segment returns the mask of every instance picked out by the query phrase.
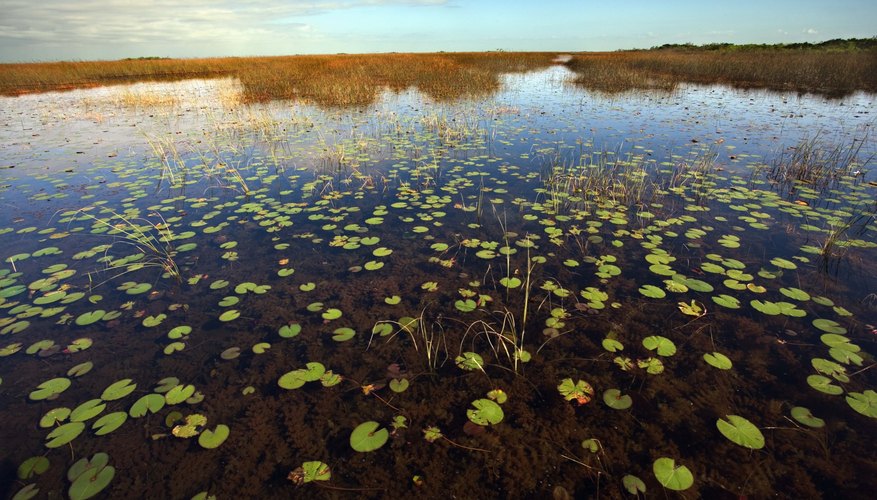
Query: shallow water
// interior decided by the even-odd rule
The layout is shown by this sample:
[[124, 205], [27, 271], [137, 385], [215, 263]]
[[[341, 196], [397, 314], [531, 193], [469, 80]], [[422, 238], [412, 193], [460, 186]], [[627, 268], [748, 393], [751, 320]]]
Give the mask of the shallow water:
[[[106, 497], [188, 498], [205, 491], [218, 498], [316, 496], [508, 498], [556, 495], [624, 497], [626, 475], [640, 477], [651, 496], [665, 489], [652, 467], [663, 456], [689, 468], [694, 478], [685, 495], [708, 497], [768, 496], [865, 498], [875, 483], [875, 349], [875, 206], [873, 94], [858, 94], [842, 100], [694, 85], [669, 93], [596, 94], [573, 87], [561, 68], [505, 78], [502, 91], [482, 101], [433, 103], [414, 90], [386, 94], [367, 109], [324, 109], [292, 102], [236, 106], [234, 82], [221, 80], [137, 85], [0, 99], [2, 274], [0, 278], [0, 382], [3, 497], [33, 483], [42, 495], [57, 496], [72, 486], [67, 472], [76, 460], [105, 451], [115, 472], [104, 493]], [[825, 186], [778, 182], [767, 177], [772, 164], [802, 141], [814, 138], [828, 147], [862, 139], [860, 175], [841, 175]], [[370, 420], [391, 432], [386, 444], [371, 453], [351, 449], [351, 431]], [[297, 486], [286, 477], [308, 460], [327, 463], [332, 479]], [[593, 400], [580, 405], [557, 390], [566, 378], [593, 386]], [[43, 454], [50, 462], [47, 472], [19, 480], [15, 471], [27, 458]], [[476, 407], [498, 407], [502, 420], [479, 426], [468, 417]], [[203, 448], [198, 438], [221, 423], [229, 437], [216, 448]], [[746, 419], [736, 443], [719, 431], [731, 414]], [[342, 377], [286, 375], [314, 362]], [[791, 416], [793, 407], [804, 407], [825, 423], [817, 428]], [[155, 413], [126, 412], [151, 393], [157, 401]], [[186, 439], [183, 419], [195, 413], [208, 419]], [[105, 435], [94, 434], [104, 416], [126, 420]], [[732, 363], [728, 370], [708, 364], [703, 356], [719, 352]], [[175, 402], [176, 384], [195, 386], [191, 400]], [[826, 255], [819, 254], [833, 231], [850, 223]], [[104, 390], [123, 378], [136, 385], [132, 392]], [[84, 417], [82, 404], [98, 399], [103, 411]], [[52, 421], [43, 415], [67, 407], [77, 415]], [[621, 401], [609, 389], [631, 396], [630, 408], [614, 409]], [[56, 377], [59, 391], [33, 391]], [[52, 441], [59, 426], [76, 438]], [[87, 361], [94, 365], [86, 374], [69, 371]], [[476, 352], [479, 362], [456, 361]], [[174, 96], [157, 104], [149, 96]]]

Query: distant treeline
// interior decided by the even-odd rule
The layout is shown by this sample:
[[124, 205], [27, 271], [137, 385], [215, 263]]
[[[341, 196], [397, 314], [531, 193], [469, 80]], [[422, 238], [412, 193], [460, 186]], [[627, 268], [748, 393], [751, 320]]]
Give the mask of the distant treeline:
[[668, 50], [711, 51], [721, 51], [728, 52], [762, 50], [815, 50], [838, 51], [849, 51], [872, 50], [877, 48], [877, 36], [868, 38], [833, 39], [817, 43], [802, 42], [798, 43], [760, 44], [746, 44], [716, 43], [696, 45], [690, 43], [680, 44], [666, 44], [648, 49], [653, 51]]

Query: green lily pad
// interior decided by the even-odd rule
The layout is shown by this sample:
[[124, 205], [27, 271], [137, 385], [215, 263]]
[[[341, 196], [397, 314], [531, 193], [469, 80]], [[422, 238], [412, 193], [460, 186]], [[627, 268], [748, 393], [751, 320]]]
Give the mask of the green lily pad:
[[218, 424], [214, 430], [205, 429], [199, 436], [198, 441], [200, 446], [206, 449], [213, 449], [219, 447], [228, 437], [230, 432], [229, 427], [223, 424]]
[[123, 411], [110, 413], [101, 417], [92, 424], [92, 429], [96, 431], [94, 434], [99, 436], [107, 434], [119, 428], [128, 418], [128, 414]]
[[843, 335], [847, 333], [847, 329], [843, 327], [835, 321], [827, 319], [819, 318], [812, 321], [813, 326], [825, 332], [834, 334]]
[[459, 368], [469, 371], [476, 370], [483, 370], [484, 362], [482, 356], [473, 352], [465, 352], [455, 358], [455, 362]]
[[72, 382], [67, 378], [59, 377], [43, 382], [33, 391], [29, 394], [29, 398], [36, 401], [43, 400], [56, 396], [69, 388]]
[[157, 315], [152, 316], [152, 315], [144, 317], [142, 321], [142, 326], [149, 328], [157, 326], [163, 322], [167, 317], [167, 315], [162, 313]]
[[35, 456], [27, 459], [18, 466], [17, 473], [17, 477], [21, 480], [26, 480], [38, 475], [40, 475], [47, 471], [50, 465], [49, 460], [43, 456]]
[[732, 368], [732, 363], [730, 359], [725, 355], [719, 352], [714, 352], [710, 353], [703, 354], [703, 359], [710, 365], [718, 369], [727, 370]]
[[489, 399], [478, 399], [472, 402], [473, 409], [467, 410], [467, 416], [469, 420], [478, 425], [484, 426], [497, 424], [503, 420], [504, 416], [502, 408], [495, 402]]
[[712, 297], [712, 300], [717, 304], [730, 309], [740, 309], [740, 301], [735, 297], [728, 295], [724, 294], [720, 294], [720, 295]]
[[798, 406], [792, 408], [790, 412], [793, 418], [800, 423], [815, 428], [821, 428], [825, 426], [825, 421], [822, 419], [814, 416], [808, 408]]
[[409, 386], [410, 382], [405, 378], [395, 378], [390, 380], [389, 385], [390, 388], [393, 392], [400, 393], [404, 392]]
[[850, 392], [845, 398], [850, 407], [861, 414], [873, 418], [877, 418], [877, 393], [873, 390], [866, 390], [860, 393], [856, 392]]
[[165, 400], [168, 405], [175, 405], [183, 402], [194, 395], [195, 391], [194, 385], [185, 385], [181, 384], [174, 387], [165, 394]]
[[677, 465], [673, 458], [663, 457], [656, 460], [653, 464], [653, 473], [661, 485], [668, 489], [676, 491], [686, 490], [692, 486], [694, 480], [693, 475], [689, 469], [683, 465]]
[[340, 318], [342, 315], [342, 311], [338, 309], [334, 308], [329, 308], [322, 313], [322, 318], [325, 320], [334, 320]]
[[115, 473], [114, 467], [110, 466], [97, 467], [89, 468], [75, 479], [68, 490], [68, 494], [71, 500], [84, 500], [95, 496], [107, 487], [114, 477]]
[[121, 399], [128, 395], [136, 389], [137, 384], [133, 383], [131, 379], [122, 379], [112, 384], [105, 389], [100, 397], [105, 401], [111, 401]]
[[658, 299], [666, 297], [666, 293], [664, 290], [653, 285], [644, 285], [639, 288], [639, 292], [643, 295], [650, 298], [654, 298]]
[[302, 473], [301, 482], [302, 484], [315, 481], [327, 481], [331, 479], [331, 471], [329, 467], [326, 463], [319, 461], [307, 461], [302, 463], [301, 468]]
[[632, 399], [630, 395], [623, 395], [619, 389], [613, 388], [606, 390], [603, 394], [603, 399], [605, 404], [611, 408], [618, 410], [624, 410], [630, 408], [632, 405]]
[[155, 414], [165, 406], [166, 402], [165, 396], [156, 393], [152, 393], [143, 396], [136, 401], [131, 407], [129, 411], [129, 415], [134, 418], [139, 418], [145, 416], [149, 413]]
[[813, 388], [821, 392], [831, 395], [838, 395], [843, 393], [843, 388], [833, 384], [831, 379], [822, 375], [811, 375], [807, 377], [807, 383]]
[[473, 311], [477, 308], [477, 304], [474, 300], [470, 299], [460, 299], [455, 302], [455, 308], [463, 312], [469, 312]]
[[351, 328], [347, 327], [341, 327], [334, 330], [332, 339], [337, 342], [342, 342], [347, 341], [353, 338], [356, 334], [355, 330]]
[[82, 403], [74, 409], [72, 411], [70, 415], [70, 420], [74, 422], [83, 422], [92, 418], [98, 415], [106, 409], [106, 403], [100, 399], [92, 399]]
[[764, 437], [760, 430], [753, 424], [745, 418], [735, 415], [727, 415], [727, 420], [719, 419], [716, 423], [718, 430], [729, 440], [741, 446], [752, 449], [760, 449], [764, 447], [765, 442]]
[[349, 442], [351, 447], [358, 452], [369, 452], [374, 451], [382, 447], [387, 441], [389, 437], [389, 431], [385, 428], [380, 428], [380, 423], [373, 421], [368, 421], [360, 424], [352, 431]]
[[71, 410], [66, 407], [61, 407], [59, 408], [55, 408], [47, 412], [41, 418], [38, 425], [42, 428], [48, 428], [53, 427], [57, 424], [67, 419], [71, 415]]
[[646, 486], [644, 482], [638, 477], [630, 474], [626, 474], [622, 479], [622, 484], [626, 491], [633, 495], [638, 495], [646, 492]]
[[94, 310], [96, 311], [87, 312], [82, 314], [76, 318], [75, 323], [80, 326], [86, 326], [94, 323], [102, 319], [107, 312], [103, 310]]
[[64, 445], [72, 441], [81, 434], [85, 428], [85, 424], [82, 422], [69, 422], [53, 429], [47, 436], [45, 446], [48, 448], [56, 448]]
[[580, 405], [584, 405], [590, 401], [594, 394], [594, 389], [590, 384], [583, 380], [579, 380], [575, 382], [570, 378], [564, 378], [557, 387], [557, 389], [561, 396], [567, 401], [575, 401]]
[[302, 328], [299, 323], [289, 323], [289, 324], [281, 326], [277, 333], [283, 338], [291, 338], [295, 337], [300, 334]]
[[665, 337], [656, 335], [644, 338], [642, 342], [646, 349], [656, 351], [659, 356], [671, 356], [675, 354], [677, 350], [675, 344], [670, 340]]
[[222, 313], [219, 317], [219, 320], [223, 322], [227, 322], [231, 321], [240, 317], [240, 311], [232, 309]]

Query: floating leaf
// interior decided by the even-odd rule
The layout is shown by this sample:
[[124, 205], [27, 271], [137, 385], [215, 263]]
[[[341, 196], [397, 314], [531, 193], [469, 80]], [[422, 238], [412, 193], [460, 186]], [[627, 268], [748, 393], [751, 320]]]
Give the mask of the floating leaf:
[[489, 399], [478, 399], [472, 402], [473, 409], [467, 410], [467, 416], [469, 420], [478, 425], [485, 426], [498, 424], [503, 420], [504, 416], [502, 408], [495, 402]]
[[165, 400], [168, 405], [174, 405], [179, 404], [185, 401], [195, 393], [195, 389], [194, 385], [177, 385], [168, 391], [165, 395]]
[[107, 487], [114, 477], [115, 473], [115, 469], [111, 466], [90, 468], [75, 479], [68, 490], [68, 494], [71, 500], [84, 500], [95, 496]]
[[231, 321], [240, 317], [240, 311], [232, 309], [222, 313], [219, 317], [219, 321], [226, 322]]
[[675, 354], [677, 349], [673, 342], [665, 337], [661, 336], [650, 336], [643, 339], [642, 343], [646, 349], [656, 351], [659, 356], [671, 356]]
[[727, 420], [723, 419], [717, 420], [716, 425], [719, 431], [728, 439], [738, 445], [751, 449], [760, 449], [764, 447], [765, 442], [764, 437], [760, 430], [753, 424], [745, 418], [735, 415], [726, 415]]
[[594, 394], [594, 390], [592, 386], [583, 380], [579, 380], [575, 382], [570, 378], [564, 378], [557, 387], [558, 392], [563, 396], [566, 401], [575, 401], [580, 405], [584, 405], [590, 401]]
[[792, 417], [797, 421], [810, 427], [817, 428], [824, 427], [825, 421], [813, 415], [808, 408], [798, 406], [792, 408], [790, 412]]
[[632, 405], [632, 398], [628, 395], [623, 395], [619, 389], [607, 389], [603, 394], [604, 403], [611, 408], [618, 410], [622, 410], [630, 408]]
[[646, 486], [644, 482], [638, 477], [630, 474], [626, 474], [622, 479], [622, 484], [627, 492], [633, 495], [638, 495], [646, 492]]
[[100, 397], [105, 401], [111, 401], [120, 399], [128, 395], [136, 389], [137, 384], [133, 383], [131, 379], [122, 379], [112, 384], [105, 389]]
[[59, 377], [44, 382], [38, 385], [37, 389], [33, 391], [29, 394], [29, 398], [36, 401], [50, 398], [56, 396], [69, 388], [72, 382], [67, 378]]
[[82, 422], [70, 422], [57, 427], [47, 435], [45, 446], [48, 448], [56, 448], [64, 445], [72, 441], [81, 434], [81, 433], [85, 428], [85, 424]]
[[681, 491], [687, 489], [693, 485], [694, 478], [690, 470], [685, 465], [677, 465], [674, 459], [663, 457], [656, 460], [653, 464], [653, 473], [661, 485], [668, 489], [676, 491]]
[[207, 429], [202, 431], [198, 439], [199, 445], [206, 449], [213, 449], [219, 447], [228, 437], [230, 432], [229, 427], [223, 424], [218, 424], [214, 430]]
[[850, 392], [845, 398], [850, 407], [861, 414], [873, 418], [877, 418], [877, 393], [873, 390], [866, 390], [862, 393], [854, 392]]
[[299, 323], [291, 323], [281, 326], [277, 333], [283, 338], [292, 338], [297, 336], [301, 332], [302, 328]]
[[155, 414], [165, 406], [166, 402], [165, 396], [160, 394], [152, 393], [143, 396], [136, 401], [129, 410], [129, 415], [134, 418], [139, 418], [145, 416], [149, 413]]
[[639, 288], [639, 292], [643, 295], [650, 298], [656, 298], [658, 299], [666, 297], [666, 293], [664, 290], [653, 285], [644, 285]]
[[103, 416], [92, 424], [92, 429], [96, 431], [95, 434], [99, 436], [107, 434], [119, 428], [128, 418], [128, 414], [122, 410], [118, 412], [114, 412]]
[[703, 359], [710, 365], [718, 369], [727, 370], [732, 368], [732, 363], [730, 359], [725, 355], [719, 352], [714, 352], [710, 353], [703, 354]]
[[469, 371], [474, 370], [483, 370], [484, 363], [482, 358], [479, 354], [472, 352], [465, 352], [455, 358], [455, 362], [461, 369]]
[[38, 475], [42, 474], [48, 470], [50, 464], [48, 459], [43, 456], [36, 456], [34, 457], [30, 457], [20, 464], [17, 470], [17, 477], [21, 480], [26, 480]]
[[821, 392], [831, 395], [838, 395], [843, 393], [843, 389], [840, 387], [832, 384], [833, 380], [822, 375], [811, 375], [807, 377], [807, 383], [813, 388]]
[[374, 421], [368, 421], [360, 424], [353, 430], [350, 436], [350, 445], [355, 451], [362, 452], [369, 452], [374, 451], [382, 447], [388, 439], [389, 433], [386, 428], [379, 428], [380, 424]]

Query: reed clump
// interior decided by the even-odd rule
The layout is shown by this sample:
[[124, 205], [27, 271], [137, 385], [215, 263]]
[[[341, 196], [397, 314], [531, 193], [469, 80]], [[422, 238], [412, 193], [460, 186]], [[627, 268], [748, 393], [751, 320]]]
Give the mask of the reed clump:
[[324, 106], [361, 106], [370, 104], [385, 90], [398, 92], [414, 86], [437, 102], [486, 95], [500, 87], [500, 74], [540, 69], [553, 65], [554, 53], [487, 52], [483, 53], [385, 54], [329, 55], [196, 59], [145, 59], [110, 61], [9, 64], [0, 65], [0, 94], [6, 95], [90, 87], [153, 80], [179, 80], [193, 78], [234, 77], [241, 81], [240, 99], [245, 102], [260, 102], [278, 99], [298, 99]]
[[763, 88], [773, 90], [818, 93], [833, 97], [842, 97], [858, 90], [877, 93], [877, 47], [872, 44], [861, 44], [847, 50], [832, 50], [813, 47], [792, 49], [766, 46], [742, 49], [736, 46], [722, 46], [718, 49], [684, 46], [648, 50], [577, 54], [565, 64], [575, 73], [574, 82], [578, 85], [591, 89], [608, 92], [620, 92], [639, 89], [673, 90], [679, 83], [725, 84], [743, 88]]

